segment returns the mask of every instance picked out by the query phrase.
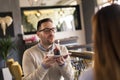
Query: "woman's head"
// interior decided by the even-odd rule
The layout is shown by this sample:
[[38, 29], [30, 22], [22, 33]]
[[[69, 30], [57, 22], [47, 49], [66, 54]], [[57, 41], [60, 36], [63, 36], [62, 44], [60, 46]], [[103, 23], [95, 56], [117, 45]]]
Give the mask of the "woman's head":
[[[120, 32], [120, 6], [116, 4], [113, 4], [103, 8], [96, 13], [93, 17], [92, 23], [93, 27], [93, 38], [95, 54], [95, 69], [97, 70], [96, 73], [101, 73], [102, 76], [101, 77], [108, 75], [108, 76], [112, 76], [114, 74], [110, 74], [112, 73], [111, 70], [113, 70], [115, 68], [119, 68], [118, 72], [119, 70], [120, 72], [120, 36], [119, 38]], [[103, 79], [99, 78], [102, 80], [105, 80]], [[109, 79], [112, 80], [112, 78]], [[113, 79], [116, 80], [118, 79]], [[110, 71], [111, 73], [109, 73]], [[106, 80], [108, 80], [107, 78]], [[107, 72], [104, 72], [105, 71]]]

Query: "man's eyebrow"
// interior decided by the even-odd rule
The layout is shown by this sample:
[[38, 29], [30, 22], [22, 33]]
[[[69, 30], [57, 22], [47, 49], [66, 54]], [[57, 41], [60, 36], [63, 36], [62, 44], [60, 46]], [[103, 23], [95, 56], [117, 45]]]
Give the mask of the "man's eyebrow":
[[52, 28], [43, 28], [46, 29], [54, 29], [54, 27]]

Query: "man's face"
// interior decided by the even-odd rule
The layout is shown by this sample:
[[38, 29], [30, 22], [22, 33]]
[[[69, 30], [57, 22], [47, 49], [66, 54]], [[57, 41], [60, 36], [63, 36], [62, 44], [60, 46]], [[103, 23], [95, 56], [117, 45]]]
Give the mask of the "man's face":
[[54, 42], [55, 38], [55, 28], [52, 22], [48, 21], [50, 22], [46, 22], [42, 23], [40, 28], [38, 32], [37, 33], [37, 34], [41, 41], [40, 41], [42, 44], [43, 45], [49, 46], [50, 45]]

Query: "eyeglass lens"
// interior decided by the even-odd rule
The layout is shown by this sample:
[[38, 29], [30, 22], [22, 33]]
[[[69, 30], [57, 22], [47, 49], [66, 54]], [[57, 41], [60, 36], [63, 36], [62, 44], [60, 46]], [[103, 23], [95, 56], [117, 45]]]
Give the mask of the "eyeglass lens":
[[51, 32], [56, 32], [56, 29], [54, 28], [46, 28], [38, 31], [41, 32], [42, 31], [47, 33], [53, 31]]

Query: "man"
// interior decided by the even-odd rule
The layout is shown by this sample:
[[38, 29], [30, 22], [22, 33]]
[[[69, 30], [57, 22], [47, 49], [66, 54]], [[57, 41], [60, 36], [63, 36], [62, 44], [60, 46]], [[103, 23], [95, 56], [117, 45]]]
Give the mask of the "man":
[[50, 55], [54, 55], [54, 52], [55, 48], [59, 48], [60, 50], [60, 55], [67, 54], [68, 52], [66, 48], [67, 47], [61, 46], [60, 46], [54, 43], [55, 37], [55, 28], [51, 19], [50, 18], [46, 18], [44, 19], [43, 19], [38, 22], [37, 29], [37, 35], [40, 39], [40, 42], [36, 45], [28, 49], [24, 52], [22, 65], [23, 65], [24, 78], [22, 79], [27, 80], [60, 80], [63, 75], [64, 79], [65, 80], [73, 80], [74, 76], [74, 72], [71, 64], [69, 55], [63, 57], [63, 56], [58, 57], [52, 56], [48, 56]]

